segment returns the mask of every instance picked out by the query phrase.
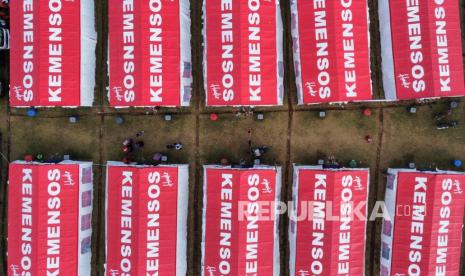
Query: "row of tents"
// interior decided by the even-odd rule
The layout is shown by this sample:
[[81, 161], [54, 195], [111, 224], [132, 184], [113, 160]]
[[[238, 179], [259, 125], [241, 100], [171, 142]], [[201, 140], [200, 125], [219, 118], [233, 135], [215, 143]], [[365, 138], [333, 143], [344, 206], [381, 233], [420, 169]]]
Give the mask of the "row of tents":
[[[385, 202], [369, 211], [368, 204], [370, 185], [369, 169], [326, 169], [320, 166], [295, 166], [291, 200], [288, 205], [281, 203], [282, 169], [276, 166], [256, 166], [252, 168], [235, 168], [228, 166], [208, 165], [203, 168], [203, 204], [202, 212], [201, 275], [280, 275], [280, 262], [279, 221], [282, 214], [286, 213], [290, 215], [288, 234], [290, 275], [364, 275], [367, 220], [383, 216], [380, 256], [380, 275], [459, 275], [461, 243], [465, 201], [464, 185], [465, 173], [446, 171], [421, 171], [410, 169], [388, 169]], [[69, 161], [53, 164], [18, 161], [10, 164], [8, 208], [8, 275], [90, 275], [92, 247], [92, 206], [93, 202], [92, 163]], [[187, 241], [189, 205], [189, 165], [141, 166], [107, 162], [105, 202], [106, 275], [187, 275]]]
[[[11, 2], [11, 51], [10, 104], [14, 107], [39, 106], [92, 106], [94, 96], [96, 59], [95, 52], [97, 39], [93, 0], [29, 0]], [[108, 100], [112, 107], [186, 106], [190, 104], [192, 86], [191, 25], [189, 0], [149, 0], [141, 2], [108, 0], [108, 61], [109, 75]], [[279, 0], [259, 1], [203, 0], [203, 72], [207, 106], [278, 106], [283, 104], [284, 84], [283, 24]], [[382, 75], [386, 100], [402, 100], [465, 96], [463, 69], [459, 1], [425, 1], [379, 0], [379, 24], [381, 41]], [[339, 1], [319, 0], [312, 1], [292, 0], [291, 5], [292, 46], [299, 104], [356, 102], [373, 100], [371, 71], [378, 69], [371, 62], [369, 19], [367, 1], [343, 0]]]

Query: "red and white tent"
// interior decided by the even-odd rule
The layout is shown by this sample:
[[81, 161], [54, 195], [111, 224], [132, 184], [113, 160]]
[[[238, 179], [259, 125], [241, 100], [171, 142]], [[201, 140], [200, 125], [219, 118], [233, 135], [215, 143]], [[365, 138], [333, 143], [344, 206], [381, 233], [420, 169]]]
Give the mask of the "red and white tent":
[[465, 182], [465, 174], [447, 171], [427, 172], [403, 169], [389, 169], [385, 199], [389, 217], [383, 221], [382, 232], [381, 265], [381, 275], [459, 275], [460, 269], [461, 243], [465, 203], [465, 194], [463, 190]]
[[446, 1], [442, 0], [430, 1], [379, 0], [379, 7], [380, 27], [382, 48], [382, 59], [383, 81], [386, 98], [390, 100], [402, 100], [431, 98], [465, 96], [461, 35], [461, 29], [459, 1]]
[[97, 35], [95, 31], [94, 6], [94, 0], [75, 0], [71, 1], [57, 0], [26, 0], [22, 1], [10, 1], [11, 22], [10, 79], [10, 106], [15, 107], [44, 106], [49, 107], [55, 106], [66, 107], [92, 106], [94, 96], [96, 59], [95, 54]]
[[367, 1], [315, 1], [293, 0], [291, 4], [294, 59], [299, 104], [312, 104], [342, 102], [365, 101], [372, 99], [372, 94], [370, 68], [370, 54], [368, 8]]
[[10, 164], [9, 171], [8, 200], [8, 275], [90, 275], [91, 271], [92, 200], [93, 187], [92, 178], [92, 162], [85, 162], [65, 161], [58, 164], [27, 163], [23, 161], [18, 161]]
[[204, 71], [206, 98], [206, 106], [277, 106], [283, 104], [283, 94], [284, 90], [283, 83], [284, 70], [283, 65], [283, 29], [279, 1], [241, 0], [203, 0], [204, 27], [203, 31], [204, 39]]
[[190, 9], [189, 0], [151, 0], [139, 2], [114, 0], [109, 0], [109, 76], [110, 80], [109, 95], [110, 105], [116, 107], [147, 106], [188, 106], [190, 101], [192, 77], [191, 58]]
[[107, 166], [106, 197], [106, 275], [186, 275], [187, 263], [186, 249], [187, 239], [188, 185], [188, 165], [144, 166], [128, 165], [118, 162], [109, 162]]
[[367, 207], [369, 184], [369, 169], [324, 169], [320, 166], [294, 166], [294, 177], [290, 227], [289, 228], [290, 250], [290, 275], [364, 275], [365, 268], [366, 226]]
[[281, 188], [281, 167], [258, 166], [246, 169], [242, 169], [220, 166], [204, 166], [203, 201], [202, 265], [202, 275], [279, 275], [280, 271], [278, 220], [279, 216], [277, 211]]

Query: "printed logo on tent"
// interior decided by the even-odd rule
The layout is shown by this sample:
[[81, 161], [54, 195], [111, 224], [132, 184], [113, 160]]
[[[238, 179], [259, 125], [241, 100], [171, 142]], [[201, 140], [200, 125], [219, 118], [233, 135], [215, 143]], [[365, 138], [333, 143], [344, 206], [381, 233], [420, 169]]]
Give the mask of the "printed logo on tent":
[[75, 184], [75, 180], [74, 182], [73, 176], [70, 171], [65, 171], [63, 175], [64, 180], [63, 181], [65, 186], [74, 186]]
[[317, 91], [315, 82], [306, 82], [305, 85], [307, 89], [310, 96], [312, 97], [316, 97], [317, 95]]
[[23, 102], [21, 101], [27, 102], [32, 100], [33, 96], [31, 95], [34, 95], [27, 90], [23, 90], [21, 86], [14, 86], [13, 85], [12, 90], [15, 96], [18, 101]]
[[122, 102], [124, 98], [123, 91], [122, 87], [118, 86], [116, 86], [111, 89], [114, 93], [115, 95], [115, 99], [120, 102]]
[[270, 181], [268, 179], [264, 178], [261, 182], [262, 187], [261, 191], [266, 194], [271, 194], [273, 193], [273, 189], [271, 188]]
[[461, 182], [457, 179], [456, 181], [455, 179], [453, 186], [454, 186], [454, 190], [453, 190], [455, 194], [462, 194], [463, 192], [462, 188], [461, 187]]
[[10, 265], [11, 272], [11, 276], [20, 276], [19, 271], [19, 266], [17, 265], [11, 264], [13, 265]]
[[163, 181], [162, 182], [163, 185], [167, 187], [172, 187], [174, 186], [174, 182], [171, 179], [171, 177], [169, 173], [168, 172], [164, 172], [161, 177]]

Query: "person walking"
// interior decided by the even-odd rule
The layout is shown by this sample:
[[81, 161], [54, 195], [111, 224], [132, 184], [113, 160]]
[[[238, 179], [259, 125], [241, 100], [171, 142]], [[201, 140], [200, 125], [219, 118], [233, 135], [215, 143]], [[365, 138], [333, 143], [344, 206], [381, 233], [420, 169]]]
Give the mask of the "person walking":
[[181, 143], [175, 143], [167, 145], [168, 150], [169, 149], [173, 149], [178, 151], [183, 149], [183, 144]]
[[143, 141], [139, 141], [133, 144], [133, 146], [134, 150], [138, 150], [144, 147], [144, 143]]

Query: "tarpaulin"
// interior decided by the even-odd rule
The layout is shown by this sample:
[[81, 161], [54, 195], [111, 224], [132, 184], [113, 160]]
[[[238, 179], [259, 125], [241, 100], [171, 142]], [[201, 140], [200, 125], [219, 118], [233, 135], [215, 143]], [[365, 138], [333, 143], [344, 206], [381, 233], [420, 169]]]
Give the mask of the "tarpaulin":
[[8, 275], [90, 275], [91, 255], [92, 189], [92, 163], [67, 161], [59, 164], [49, 164], [27, 163], [20, 161], [10, 164], [9, 177], [8, 208]]
[[188, 106], [191, 98], [192, 69], [191, 62], [190, 7], [189, 0], [146, 0], [139, 2], [115, 0], [109, 0], [109, 71], [110, 85], [108, 93], [111, 106], [119, 107], [142, 106]]
[[331, 1], [327, 0], [313, 1], [295, 0], [291, 1], [294, 60], [299, 104], [310, 104], [372, 100], [372, 94], [370, 70], [370, 51], [368, 19], [368, 8], [367, 1]]
[[380, 28], [382, 48], [382, 59], [383, 81], [386, 98], [392, 100], [401, 100], [431, 98], [461, 96], [465, 95], [463, 68], [461, 30], [459, 1], [446, 1], [442, 0], [430, 1], [415, 0], [411, 1], [397, 0], [379, 0], [379, 8]]
[[107, 166], [106, 219], [106, 275], [186, 275], [187, 267], [186, 246], [187, 240], [188, 182], [188, 165], [144, 166], [127, 165], [117, 162], [109, 162]]
[[245, 169], [237, 169], [229, 167], [215, 166], [204, 166], [203, 203], [202, 263], [202, 275], [280, 275], [278, 219], [277, 204], [280, 199], [281, 181], [281, 168], [261, 166]]
[[320, 167], [295, 166], [292, 199], [291, 217], [289, 229], [290, 253], [290, 275], [364, 275], [365, 253], [366, 241], [367, 207], [369, 184], [369, 169], [324, 169]]
[[95, 54], [96, 38], [93, 0], [77, 0], [73, 1], [55, 0], [25, 0], [23, 1], [12, 1], [10, 5], [11, 21], [10, 82], [10, 105], [14, 107], [43, 106], [51, 107], [56, 106], [68, 107], [91, 106], [93, 102], [93, 98], [95, 82]]
[[383, 221], [382, 232], [381, 257], [381, 275], [459, 275], [460, 266], [461, 246], [465, 200], [464, 186], [465, 180], [465, 174], [447, 171], [427, 172], [400, 169], [389, 169], [388, 174], [385, 201], [389, 216]]
[[203, 0], [204, 24], [203, 28], [204, 42], [204, 78], [207, 106], [273, 106], [282, 105], [284, 88], [283, 83], [283, 29], [279, 1], [275, 0], [266, 1], [252, 0]]

